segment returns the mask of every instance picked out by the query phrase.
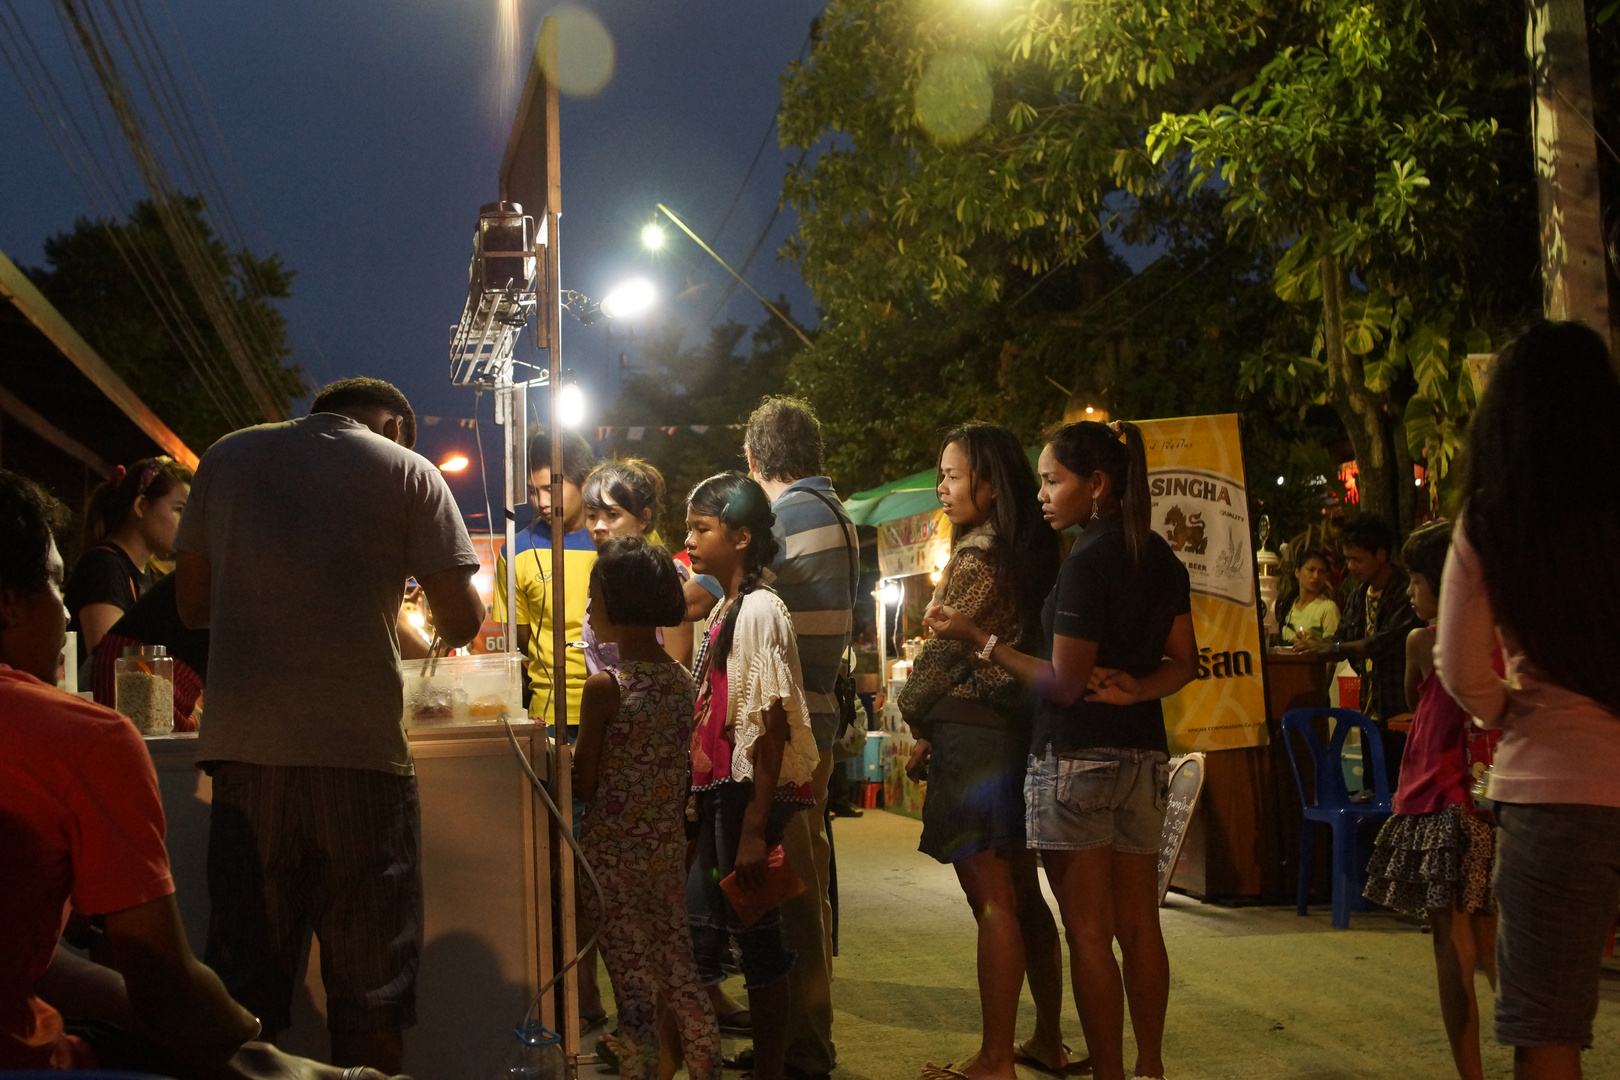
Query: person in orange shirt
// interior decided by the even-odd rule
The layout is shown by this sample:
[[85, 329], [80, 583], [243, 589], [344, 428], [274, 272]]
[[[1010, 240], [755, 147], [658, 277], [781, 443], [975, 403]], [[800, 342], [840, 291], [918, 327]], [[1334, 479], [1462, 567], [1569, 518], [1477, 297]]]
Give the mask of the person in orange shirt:
[[[162, 1072], [179, 1080], [339, 1080], [343, 1071], [290, 1055], [258, 1041], [259, 1021], [229, 996], [216, 974], [194, 957], [182, 929], [164, 842], [164, 823], [155, 770], [135, 727], [117, 713], [54, 688], [68, 620], [61, 593], [63, 565], [52, 535], [66, 525], [67, 509], [31, 481], [0, 469], [0, 1070], [120, 1067]], [[111, 969], [83, 959], [58, 944], [70, 905], [82, 913], [103, 916]], [[66, 1032], [63, 1014], [92, 1022], [105, 1037], [88, 1042]]]

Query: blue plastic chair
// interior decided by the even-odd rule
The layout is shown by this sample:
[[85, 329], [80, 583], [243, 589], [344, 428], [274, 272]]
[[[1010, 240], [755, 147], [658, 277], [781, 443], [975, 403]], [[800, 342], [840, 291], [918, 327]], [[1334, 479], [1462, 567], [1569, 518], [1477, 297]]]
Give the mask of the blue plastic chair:
[[[1347, 930], [1351, 910], [1366, 910], [1362, 893], [1365, 883], [1366, 861], [1360, 857], [1359, 835], [1367, 824], [1380, 823], [1393, 813], [1381, 738], [1375, 723], [1358, 711], [1335, 708], [1307, 708], [1288, 711], [1282, 718], [1283, 734], [1303, 808], [1296, 909], [1300, 916], [1307, 915], [1315, 845], [1315, 823], [1327, 824], [1332, 832], [1332, 927]], [[1374, 797], [1370, 802], [1351, 802], [1342, 767], [1344, 741], [1352, 729], [1360, 730], [1364, 775], [1372, 778]], [[1295, 736], [1302, 740], [1310, 752], [1314, 771], [1314, 793], [1307, 794], [1296, 756]], [[1332, 738], [1326, 747], [1317, 736], [1313, 721], [1328, 716], [1335, 722]]]

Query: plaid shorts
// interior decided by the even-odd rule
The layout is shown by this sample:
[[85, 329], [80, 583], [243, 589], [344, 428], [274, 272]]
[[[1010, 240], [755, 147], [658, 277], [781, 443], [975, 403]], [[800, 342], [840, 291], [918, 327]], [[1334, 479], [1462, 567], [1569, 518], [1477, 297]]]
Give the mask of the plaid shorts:
[[415, 1024], [415, 983], [423, 935], [423, 898], [420, 864], [421, 833], [416, 778], [360, 769], [264, 766], [235, 762], [215, 763], [208, 868], [211, 914], [205, 957], [234, 998], [260, 1018], [267, 1039], [291, 1026], [291, 1000], [312, 933], [319, 941], [329, 1031], [347, 1034], [393, 1033]]

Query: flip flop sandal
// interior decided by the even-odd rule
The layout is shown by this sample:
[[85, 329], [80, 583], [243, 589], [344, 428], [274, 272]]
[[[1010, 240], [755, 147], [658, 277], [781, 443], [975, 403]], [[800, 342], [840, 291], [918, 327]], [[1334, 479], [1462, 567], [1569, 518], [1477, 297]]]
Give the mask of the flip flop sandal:
[[722, 1034], [752, 1036], [751, 1013], [748, 1009], [738, 1009], [731, 1012], [717, 1015], [718, 1026]]
[[1050, 1076], [1058, 1077], [1077, 1076], [1089, 1074], [1092, 1070], [1089, 1056], [1077, 1061], [1072, 1058], [1072, 1049], [1065, 1043], [1063, 1047], [1066, 1056], [1070, 1056], [1069, 1064], [1061, 1069], [1055, 1069], [1039, 1059], [1028, 1048], [1029, 1042], [1015, 1046], [1014, 1063], [1030, 1068]]
[[610, 1014], [605, 1011], [598, 1015], [591, 1016], [581, 1015], [580, 1020], [582, 1036], [606, 1024]]
[[931, 1062], [927, 1062], [920, 1075], [920, 1080], [972, 1080], [966, 1074], [958, 1070], [954, 1065], [936, 1066]]

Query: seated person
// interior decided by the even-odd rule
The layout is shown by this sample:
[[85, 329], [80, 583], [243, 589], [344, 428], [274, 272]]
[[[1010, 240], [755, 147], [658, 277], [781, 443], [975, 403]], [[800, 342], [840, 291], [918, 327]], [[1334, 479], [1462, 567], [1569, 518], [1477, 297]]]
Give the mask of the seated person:
[[1280, 622], [1281, 640], [1286, 643], [1294, 642], [1297, 637], [1309, 637], [1320, 641], [1332, 637], [1338, 628], [1340, 617], [1339, 609], [1332, 596], [1329, 561], [1326, 554], [1319, 551], [1307, 551], [1300, 558], [1295, 569], [1296, 591], [1291, 600], [1278, 606], [1284, 617]]
[[195, 715], [206, 678], [209, 636], [207, 629], [195, 630], [185, 627], [180, 619], [175, 599], [175, 578], [170, 574], [154, 584], [111, 627], [93, 650], [90, 687], [98, 704], [115, 707], [115, 667], [125, 648], [152, 645], [163, 645], [174, 660], [174, 732], [196, 731]]
[[[115, 712], [54, 688], [67, 618], [60, 591], [64, 568], [52, 535], [66, 523], [66, 509], [32, 482], [0, 469], [0, 927], [0, 1070], [133, 1067], [186, 1080], [341, 1080], [344, 1071], [287, 1055], [255, 1039], [259, 1021], [229, 997], [215, 973], [194, 958], [181, 925], [164, 844], [164, 823], [154, 768], [134, 727]], [[82, 959], [59, 944], [70, 901], [81, 913], [103, 916], [111, 968]], [[96, 1035], [90, 1043], [65, 1032], [64, 1012]]]

